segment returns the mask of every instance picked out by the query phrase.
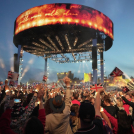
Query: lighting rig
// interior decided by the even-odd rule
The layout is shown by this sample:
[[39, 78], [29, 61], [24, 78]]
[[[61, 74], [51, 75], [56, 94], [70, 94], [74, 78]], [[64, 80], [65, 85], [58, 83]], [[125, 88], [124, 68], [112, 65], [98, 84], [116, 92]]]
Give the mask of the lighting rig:
[[92, 53], [90, 52], [82, 52], [84, 53], [81, 52], [79, 53], [66, 54], [62, 54], [52, 55], [52, 54], [46, 58], [49, 58], [54, 61], [58, 63], [75, 63], [87, 61], [91, 61], [92, 59]]

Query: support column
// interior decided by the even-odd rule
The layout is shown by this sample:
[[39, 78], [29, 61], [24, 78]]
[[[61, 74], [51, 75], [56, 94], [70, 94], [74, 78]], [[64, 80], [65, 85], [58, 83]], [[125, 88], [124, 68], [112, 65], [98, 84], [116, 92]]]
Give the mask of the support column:
[[93, 45], [92, 50], [92, 62], [93, 76], [93, 83], [96, 84], [97, 84], [97, 39], [93, 39], [92, 42]]
[[47, 55], [45, 58], [45, 71], [44, 75], [47, 76]]
[[21, 77], [22, 77], [21, 74], [22, 63], [21, 65], [22, 52], [23, 51], [21, 45], [18, 45], [18, 60], [17, 61], [19, 69], [18, 70], [19, 77], [18, 78], [18, 85], [20, 85]]
[[103, 50], [100, 50], [100, 64], [101, 76], [101, 83], [104, 83], [104, 68], [103, 55]]

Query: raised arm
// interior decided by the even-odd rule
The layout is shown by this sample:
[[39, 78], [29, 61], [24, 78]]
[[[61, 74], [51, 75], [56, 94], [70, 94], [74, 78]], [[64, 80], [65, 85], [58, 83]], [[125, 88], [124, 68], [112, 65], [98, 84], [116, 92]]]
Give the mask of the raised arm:
[[101, 106], [101, 110], [100, 110], [102, 117], [107, 123], [110, 128], [112, 128], [111, 125], [109, 118], [107, 116], [103, 111], [104, 111], [102, 107]]
[[134, 103], [128, 100], [124, 97], [122, 92], [120, 92], [120, 95], [125, 102], [129, 105], [134, 108]]
[[70, 84], [70, 79], [67, 77], [66, 77], [63, 79], [66, 85], [67, 89], [66, 88], [65, 102], [65, 109], [62, 111], [65, 113], [70, 114], [71, 101], [71, 97]]
[[40, 89], [38, 93], [38, 97], [37, 95], [39, 102], [39, 109], [38, 113], [39, 111], [38, 118], [41, 122], [43, 125], [44, 128], [45, 126], [45, 118], [46, 114], [45, 116], [45, 111], [42, 98], [43, 98], [44, 93], [44, 89]]
[[11, 119], [11, 115], [12, 109], [11, 109], [14, 104], [14, 100], [10, 100], [7, 110], [3, 113], [0, 119], [0, 133], [3, 134], [16, 134], [16, 133], [12, 131], [10, 127]]
[[128, 100], [123, 96], [122, 95], [122, 99], [129, 105], [134, 108], [134, 103]]
[[111, 115], [104, 109], [105, 110], [101, 112], [103, 113], [104, 112], [109, 119], [112, 125], [115, 129], [115, 130], [119, 129], [116, 127], [118, 127], [118, 123], [116, 118], [115, 118]]
[[95, 110], [95, 114], [96, 116], [100, 116], [101, 118], [100, 109], [101, 101], [100, 97], [100, 93], [104, 91], [104, 88], [101, 88], [97, 90], [96, 94], [95, 105], [94, 104]]

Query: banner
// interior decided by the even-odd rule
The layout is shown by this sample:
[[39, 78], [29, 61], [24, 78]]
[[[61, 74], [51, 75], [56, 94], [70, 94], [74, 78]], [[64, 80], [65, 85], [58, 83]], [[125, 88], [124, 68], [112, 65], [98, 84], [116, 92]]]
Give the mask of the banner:
[[84, 82], [91, 82], [92, 74], [90, 73], [84, 73]]
[[9, 83], [9, 86], [14, 86], [14, 81], [11, 80]]
[[44, 75], [43, 77], [43, 81], [46, 82], [47, 80], [47, 76]]
[[13, 79], [13, 72], [12, 71], [8, 71], [8, 74], [7, 79]]
[[12, 80], [14, 81], [18, 81], [19, 74], [14, 72], [12, 72]]

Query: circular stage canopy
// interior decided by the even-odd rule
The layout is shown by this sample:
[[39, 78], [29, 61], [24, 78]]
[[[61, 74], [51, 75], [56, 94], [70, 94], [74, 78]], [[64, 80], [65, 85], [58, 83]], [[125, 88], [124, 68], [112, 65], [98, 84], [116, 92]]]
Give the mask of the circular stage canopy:
[[92, 8], [85, 6], [74, 4], [54, 3], [56, 4], [48, 4], [31, 8], [19, 15], [16, 19], [14, 29], [14, 43], [17, 48], [19, 44], [20, 45], [22, 46], [24, 51], [40, 56], [58, 54], [70, 53], [87, 52], [92, 51], [92, 39], [98, 38], [97, 39], [97, 48], [100, 49], [105, 48], [104, 51], [106, 51], [111, 48], [113, 41], [113, 24], [112, 22], [107, 16], [100, 12]]

